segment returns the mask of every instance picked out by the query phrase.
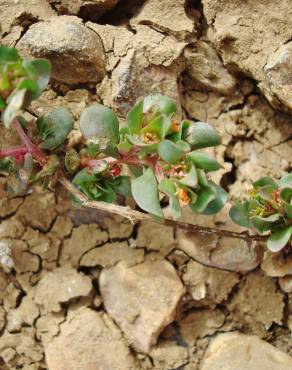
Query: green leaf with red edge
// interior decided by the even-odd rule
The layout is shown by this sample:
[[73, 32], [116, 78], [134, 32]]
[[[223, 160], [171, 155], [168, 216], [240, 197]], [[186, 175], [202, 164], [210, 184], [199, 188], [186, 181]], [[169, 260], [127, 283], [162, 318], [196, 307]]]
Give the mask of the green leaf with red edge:
[[164, 217], [160, 204], [159, 199], [158, 184], [155, 176], [152, 170], [149, 168], [144, 171], [143, 175], [137, 178], [131, 180], [131, 187], [132, 195], [138, 206], [145, 211], [151, 214], [160, 218]]
[[281, 250], [289, 241], [291, 237], [292, 233], [292, 226], [289, 226], [282, 229], [276, 231], [272, 233], [270, 237], [268, 238], [267, 245], [268, 249], [272, 251], [273, 252], [277, 252]]

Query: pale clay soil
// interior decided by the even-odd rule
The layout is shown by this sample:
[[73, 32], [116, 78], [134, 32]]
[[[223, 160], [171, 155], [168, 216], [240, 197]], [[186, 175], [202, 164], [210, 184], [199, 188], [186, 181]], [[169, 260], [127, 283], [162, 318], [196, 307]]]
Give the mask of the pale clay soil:
[[[64, 189], [57, 188], [56, 194], [38, 189], [24, 198], [0, 198], [0, 370], [248, 370], [292, 370], [292, 255], [287, 253], [280, 256], [268, 253], [264, 246], [234, 239], [195, 235], [153, 223], [132, 224], [125, 219], [96, 211], [71, 208]], [[172, 97], [179, 106], [177, 116], [211, 122], [222, 135], [222, 145], [210, 150], [224, 167], [213, 178], [228, 190], [233, 198], [242, 197], [252, 181], [264, 175], [278, 178], [292, 169], [292, 9], [290, 0], [188, 0], [0, 0], [0, 18], [3, 44], [17, 46], [23, 56], [47, 57], [53, 64], [53, 78], [49, 89], [32, 106], [31, 114], [38, 115], [58, 106], [70, 107], [76, 123], [70, 138], [71, 145], [79, 141], [78, 118], [83, 108], [97, 100], [115, 109], [122, 122], [128, 109], [138, 97], [154, 92], [161, 92]], [[218, 215], [210, 217], [195, 216], [186, 211], [182, 219], [189, 222], [241, 231], [228, 219], [228, 204]], [[0, 147], [17, 143], [16, 139], [0, 126]], [[0, 186], [6, 180], [0, 177]], [[27, 119], [34, 118], [26, 112]]]

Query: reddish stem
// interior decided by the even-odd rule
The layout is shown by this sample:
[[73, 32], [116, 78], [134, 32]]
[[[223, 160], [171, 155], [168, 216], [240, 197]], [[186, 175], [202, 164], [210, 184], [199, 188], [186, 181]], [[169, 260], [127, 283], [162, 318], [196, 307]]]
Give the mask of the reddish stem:
[[28, 151], [26, 146], [25, 145], [21, 145], [16, 147], [1, 149], [0, 152], [0, 158], [11, 157], [15, 157], [17, 156], [26, 154]]
[[18, 119], [16, 118], [15, 118], [12, 123], [12, 124], [14, 128], [18, 134], [25, 147], [27, 148], [27, 152], [31, 153], [31, 154], [37, 162], [38, 161], [43, 167], [47, 162], [47, 157], [45, 153], [36, 145], [35, 145], [27, 135], [23, 129]]

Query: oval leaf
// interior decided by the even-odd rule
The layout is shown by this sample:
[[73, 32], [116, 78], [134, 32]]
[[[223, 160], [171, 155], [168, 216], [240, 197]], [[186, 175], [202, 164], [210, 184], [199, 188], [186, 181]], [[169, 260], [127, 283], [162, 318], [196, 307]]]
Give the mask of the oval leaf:
[[243, 227], [250, 228], [249, 217], [249, 205], [248, 201], [244, 201], [246, 202], [236, 204], [232, 206], [229, 212], [229, 215], [233, 222]]
[[141, 99], [141, 100], [137, 102], [133, 108], [128, 112], [127, 117], [127, 125], [131, 134], [139, 134], [141, 130], [142, 126], [143, 110], [143, 99]]
[[273, 252], [277, 252], [281, 250], [289, 241], [292, 234], [292, 226], [290, 226], [272, 233], [270, 237], [268, 238], [267, 245], [268, 249], [272, 251]]
[[83, 110], [80, 119], [80, 129], [85, 139], [90, 139], [94, 141], [100, 145], [100, 149], [104, 150], [113, 145], [117, 144], [119, 141], [119, 122], [116, 116], [111, 109], [100, 104], [95, 104]]
[[131, 189], [133, 197], [136, 202], [140, 208], [149, 213], [156, 216], [162, 218], [164, 217], [159, 201], [158, 184], [154, 174], [151, 169], [146, 169], [143, 175], [131, 181]]
[[212, 187], [208, 187], [204, 188], [202, 187], [201, 191], [198, 194], [198, 196], [196, 201], [194, 204], [190, 204], [190, 208], [193, 210], [191, 211], [202, 214], [210, 203], [216, 198], [216, 193]]
[[208, 147], [212, 147], [220, 144], [220, 138], [217, 132], [209, 123], [203, 122], [196, 122], [186, 121], [190, 123], [184, 133], [184, 139], [190, 144], [192, 149], [199, 149]]
[[158, 148], [158, 152], [161, 158], [167, 162], [172, 164], [177, 162], [181, 159], [184, 154], [184, 152], [179, 145], [176, 144], [169, 140], [164, 140], [159, 143]]
[[69, 110], [65, 108], [57, 108], [52, 111], [44, 116], [39, 118], [36, 122], [37, 127], [39, 134], [43, 141], [40, 146], [44, 149], [54, 149], [61, 145], [66, 139], [73, 127], [73, 118]]
[[169, 179], [165, 179], [161, 181], [159, 185], [159, 189], [162, 193], [166, 194], [169, 198], [169, 203], [170, 209], [175, 219], [177, 219], [181, 217], [181, 209], [179, 201], [176, 195], [176, 188], [174, 183]]
[[214, 158], [205, 153], [193, 151], [193, 152], [188, 153], [187, 157], [193, 162], [196, 167], [202, 169], [206, 171], [215, 171], [222, 167], [220, 165]]
[[176, 113], [177, 109], [176, 105], [172, 99], [167, 96], [166, 96], [159, 94], [154, 94], [152, 95], [146, 96], [144, 99], [143, 112], [145, 113], [149, 111], [150, 110], [156, 111], [159, 113], [169, 115]]

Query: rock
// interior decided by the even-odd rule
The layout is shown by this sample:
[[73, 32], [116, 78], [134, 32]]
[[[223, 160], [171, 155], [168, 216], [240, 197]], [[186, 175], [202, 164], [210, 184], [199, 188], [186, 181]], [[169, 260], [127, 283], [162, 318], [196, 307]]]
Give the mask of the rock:
[[156, 261], [152, 262], [147, 262], [131, 267], [127, 267], [124, 263], [119, 263], [115, 266], [109, 269], [104, 269], [100, 276], [100, 289], [104, 302], [105, 309], [113, 318], [120, 327], [134, 347], [139, 351], [147, 353], [156, 342], [161, 331], [174, 319], [176, 308], [184, 292], [183, 286], [171, 264], [165, 261]]
[[113, 243], [107, 243], [103, 246], [92, 249], [87, 253], [83, 255], [80, 262], [80, 266], [84, 266], [91, 267], [95, 266], [110, 267], [116, 264], [117, 262], [122, 261], [129, 265], [133, 265], [138, 264], [143, 262], [144, 258], [144, 249], [137, 249], [129, 247], [128, 242], [115, 242]]
[[125, 239], [130, 237], [133, 232], [134, 226], [134, 224], [122, 217], [118, 216], [115, 216], [111, 217], [106, 217], [103, 221], [107, 228], [108, 233], [111, 240], [114, 239]]
[[25, 296], [18, 307], [9, 311], [7, 317], [7, 331], [12, 332], [20, 331], [22, 326], [33, 326], [36, 319], [39, 315], [39, 311], [36, 305], [33, 301], [33, 290], [31, 290], [28, 295]]
[[82, 22], [79, 18], [71, 16], [51, 17], [48, 21], [33, 24], [17, 44], [18, 49], [22, 55], [45, 58], [49, 59], [52, 64], [52, 77], [58, 81], [68, 84], [75, 84], [93, 82], [98, 82], [103, 78], [105, 73], [104, 64], [104, 53], [100, 39], [97, 34], [93, 32], [82, 24]]
[[285, 106], [292, 110], [292, 46], [292, 42], [290, 42], [280, 46], [275, 53], [270, 56], [267, 63], [264, 67], [264, 71], [266, 80], [270, 90]]
[[188, 362], [188, 353], [187, 349], [182, 346], [177, 344], [173, 341], [167, 340], [160, 340], [158, 345], [153, 348], [149, 354], [149, 355], [154, 363], [155, 368], [161, 370], [175, 369], [180, 368]]
[[22, 224], [17, 218], [13, 217], [10, 218], [6, 220], [3, 220], [0, 224], [0, 238], [21, 238], [25, 230], [24, 226]]
[[194, 21], [188, 17], [185, 11], [185, 4], [184, 0], [179, 0], [175, 1], [169, 0], [151, 0], [146, 2], [139, 12], [131, 21], [131, 25], [134, 26], [137, 24], [148, 24], [157, 29], [163, 32], [175, 35], [175, 36], [183, 39], [190, 35], [194, 30]]
[[15, 240], [3, 239], [3, 242], [6, 242], [9, 247], [11, 251], [11, 257], [13, 261], [13, 266], [17, 273], [32, 272], [38, 272], [40, 265], [40, 261], [39, 257], [29, 252], [28, 244], [21, 240]]
[[62, 311], [55, 313], [56, 312], [51, 312], [44, 314], [41, 315], [36, 322], [35, 326], [37, 331], [37, 338], [42, 341], [42, 343], [46, 345], [46, 344], [51, 342], [53, 338], [57, 336], [60, 332], [60, 324], [65, 321], [65, 315], [64, 311]]
[[17, 212], [17, 216], [24, 225], [39, 229], [42, 231], [48, 231], [53, 222], [57, 215], [55, 208], [56, 203], [54, 194], [49, 191], [40, 191], [34, 190], [30, 196], [26, 197], [23, 203]]
[[13, 369], [22, 368], [29, 369], [29, 364], [36, 363], [43, 360], [43, 351], [40, 343], [35, 341], [35, 330], [32, 328], [22, 328], [21, 332], [14, 333], [4, 332], [0, 339], [0, 358], [5, 358], [5, 364], [10, 367], [7, 369]]
[[1, 0], [0, 7], [0, 21], [3, 34], [14, 32], [14, 30], [19, 24], [21, 27], [21, 31], [23, 28], [23, 24], [27, 23], [29, 24], [34, 21], [39, 20], [43, 20], [48, 18], [56, 14], [50, 6], [46, 0], [38, 0], [33, 2], [33, 4], [31, 0], [24, 0], [14, 1], [13, 6], [10, 0]]
[[98, 225], [94, 224], [90, 224], [88, 225], [82, 225], [74, 229], [70, 238], [65, 240], [60, 259], [61, 264], [70, 264], [75, 267], [77, 267], [79, 263], [81, 257], [88, 251], [99, 245], [103, 244], [108, 240], [108, 236], [107, 232], [101, 230]]
[[157, 252], [164, 257], [166, 256], [175, 248], [176, 244], [174, 237], [174, 231], [172, 227], [164, 226], [151, 222], [143, 222], [138, 229], [137, 238], [136, 242], [138, 247], [145, 248], [148, 250]]
[[292, 358], [275, 347], [254, 336], [245, 335], [237, 333], [225, 333], [217, 336], [211, 343], [206, 353], [201, 365], [201, 370], [232, 370], [236, 369], [239, 370], [289, 370], [292, 366]]
[[[291, 90], [289, 93], [289, 49], [289, 42], [292, 36], [291, 29], [291, 21], [292, 11], [286, 1], [277, 0], [276, 4], [273, 0], [266, 1], [263, 9], [263, 3], [259, 0], [254, 1], [251, 8], [247, 2], [225, 0], [221, 1], [203, 0], [204, 12], [209, 28], [208, 36], [215, 45], [223, 60], [223, 63], [250, 76], [259, 82], [259, 86], [269, 100], [276, 104], [279, 98], [285, 106], [291, 109]], [[258, 17], [264, 9], [265, 17]], [[275, 33], [275, 26], [277, 30]]]
[[46, 273], [36, 286], [34, 301], [38, 305], [39, 305], [44, 312], [59, 312], [61, 309], [61, 303], [67, 302], [74, 298], [88, 295], [92, 288], [92, 284], [90, 278], [78, 272], [70, 267], [60, 267], [51, 272]]
[[11, 215], [12, 214], [16, 212], [19, 207], [23, 202], [23, 199], [19, 198], [9, 198], [1, 196], [0, 199], [0, 217], [3, 218]]
[[221, 328], [224, 323], [225, 318], [223, 313], [219, 309], [213, 310], [206, 309], [202, 310], [190, 311], [179, 323], [180, 332], [183, 340], [190, 346], [194, 345], [199, 338], [203, 338], [211, 335]]
[[11, 270], [14, 264], [11, 254], [11, 243], [9, 240], [3, 239], [5, 240], [0, 240], [0, 264], [4, 271], [7, 272]]
[[66, 370], [70, 369], [83, 370], [99, 370], [103, 369], [120, 370], [137, 370], [139, 369], [118, 329], [107, 317], [101, 315], [100, 313], [87, 308], [81, 308], [71, 314], [71, 318], [61, 325], [61, 333], [45, 346], [46, 357], [48, 366], [50, 370]]
[[233, 313], [235, 321], [244, 324], [245, 328], [257, 335], [263, 337], [267, 335], [267, 331], [273, 323], [281, 324], [282, 322], [284, 305], [283, 296], [277, 288], [276, 283], [273, 279], [258, 271], [256, 271], [248, 274], [237, 291], [227, 305], [228, 309]]
[[256, 268], [260, 261], [260, 255], [256, 243], [249, 243], [243, 240], [224, 237], [220, 239], [215, 235], [210, 236], [197, 234], [180, 230], [177, 236], [178, 244], [178, 248], [182, 250], [192, 258], [201, 263], [208, 266], [238, 272], [246, 272]]
[[266, 251], [262, 262], [261, 265], [262, 270], [269, 276], [276, 277], [283, 277], [287, 275], [292, 275], [292, 255], [290, 254], [286, 255], [286, 256], [268, 251]]
[[292, 293], [292, 275], [288, 275], [290, 276], [287, 276], [279, 278], [279, 284], [282, 290], [286, 293]]
[[[129, 49], [125, 56], [120, 50], [120, 46], [115, 40], [116, 31], [109, 42], [108, 34], [104, 30], [101, 34], [105, 39], [106, 44], [111, 44], [115, 58], [111, 60], [110, 65], [106, 69], [112, 69], [112, 65], [117, 64], [117, 66], [112, 72], [111, 78], [106, 77], [98, 89], [98, 93], [105, 104], [113, 107], [121, 116], [125, 116], [126, 114], [139, 97], [155, 93], [161, 93], [169, 96], [177, 103], [178, 107], [177, 117], [181, 117], [180, 97], [178, 85], [178, 77], [184, 66], [179, 62], [183, 49], [186, 44], [178, 41], [169, 36], [165, 36], [147, 26], [142, 25], [137, 27], [137, 32], [134, 36], [125, 34], [125, 31], [121, 32], [123, 45]], [[91, 28], [99, 32], [101, 26], [90, 25]], [[143, 79], [139, 78], [143, 73]], [[117, 54], [114, 52], [118, 47]]]
[[198, 90], [200, 89], [217, 92], [217, 93], [228, 94], [234, 92], [236, 82], [234, 78], [225, 67], [215, 51], [208, 43], [202, 41], [198, 41], [185, 49], [184, 54], [186, 61], [187, 67], [186, 71], [191, 80], [189, 84], [186, 84], [187, 88], [191, 87]]
[[61, 0], [56, 3], [55, 0], [49, 0], [50, 4], [51, 2], [61, 14], [67, 14], [78, 15], [79, 12], [81, 12], [82, 18], [91, 19], [97, 20], [103, 14], [111, 9], [117, 4], [119, 0], [74, 0], [73, 2], [70, 0]]
[[187, 290], [191, 295], [192, 299], [203, 305], [217, 304], [227, 299], [228, 295], [234, 286], [239, 281], [239, 277], [236, 273], [221, 270], [204, 266], [194, 261], [190, 261], [187, 265], [185, 271], [182, 276], [182, 279], [187, 288]]

